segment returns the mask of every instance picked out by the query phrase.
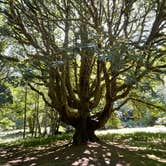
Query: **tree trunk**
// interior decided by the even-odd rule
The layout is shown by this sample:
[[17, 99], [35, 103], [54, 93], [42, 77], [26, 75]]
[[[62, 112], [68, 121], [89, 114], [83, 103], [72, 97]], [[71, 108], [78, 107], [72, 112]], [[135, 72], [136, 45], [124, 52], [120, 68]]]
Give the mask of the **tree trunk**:
[[78, 124], [75, 128], [75, 132], [73, 136], [73, 144], [77, 145], [81, 144], [85, 144], [89, 141], [94, 142], [98, 142], [99, 140], [95, 134], [95, 129], [93, 129], [90, 125], [89, 121], [84, 117], [82, 119], [81, 117]]
[[58, 112], [56, 112], [52, 110], [49, 111], [51, 111], [50, 114], [51, 122], [50, 127], [50, 131], [51, 135], [55, 135], [59, 133], [60, 120], [59, 117]]
[[28, 93], [27, 84], [25, 87], [25, 93], [24, 106], [24, 117], [23, 130], [24, 128], [23, 133], [23, 139], [25, 139], [26, 135], [26, 125], [27, 121], [26, 123], [27, 117], [27, 97]]
[[44, 128], [44, 130], [42, 134], [43, 136], [47, 135], [47, 128], [48, 118], [48, 114], [47, 110], [48, 112], [47, 108], [45, 108], [43, 117], [42, 118], [42, 124]]
[[29, 134], [30, 132], [33, 138], [34, 130], [35, 125], [34, 127], [35, 122], [34, 124], [35, 118], [33, 113], [31, 117], [30, 115], [27, 119], [29, 130]]

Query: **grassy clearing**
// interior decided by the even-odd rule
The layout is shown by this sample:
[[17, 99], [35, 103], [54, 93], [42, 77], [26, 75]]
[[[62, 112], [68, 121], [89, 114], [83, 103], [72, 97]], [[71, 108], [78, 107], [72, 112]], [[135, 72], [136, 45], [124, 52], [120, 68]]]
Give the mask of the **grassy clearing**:
[[118, 146], [125, 149], [133, 149], [139, 152], [140, 150], [140, 154], [143, 155], [147, 155], [155, 157], [157, 156], [159, 159], [162, 158], [164, 159], [164, 162], [166, 162], [166, 133], [152, 133], [140, 132], [136, 132], [134, 133], [110, 134], [102, 135], [102, 134], [99, 136], [101, 139], [106, 141], [111, 140], [111, 142], [117, 146]]
[[114, 142], [115, 140], [115, 142], [120, 141], [120, 142], [123, 141], [128, 141], [126, 142], [135, 141], [145, 141], [150, 142], [148, 141], [152, 142], [150, 141], [157, 142], [166, 143], [166, 133], [153, 133], [139, 132], [136, 132], [132, 133], [116, 133], [112, 134], [114, 133], [101, 134], [103, 133], [99, 134], [101, 133], [98, 134], [100, 138], [106, 140], [104, 139], [109, 139]]
[[6, 143], [2, 142], [0, 143], [0, 147], [18, 146], [31, 147], [42, 145], [50, 144], [55, 142], [59, 140], [70, 140], [72, 137], [72, 133], [65, 133], [61, 134], [58, 134], [54, 136], [40, 137], [34, 138], [28, 137], [25, 139], [20, 138], [16, 140], [9, 142], [4, 142]]
[[[103, 132], [102, 131], [97, 133], [98, 137], [103, 141], [108, 140], [115, 143], [123, 143], [134, 146], [149, 147], [155, 147], [157, 146], [166, 144], [166, 133], [151, 133], [143, 132], [125, 133], [111, 133], [103, 134]], [[0, 145], [0, 147], [14, 146], [21, 145], [27, 147], [36, 146], [41, 145], [50, 144], [56, 141], [61, 140], [71, 140], [72, 138], [73, 133], [62, 133], [64, 134], [59, 134], [54, 136], [40, 137], [34, 138], [28, 137], [25, 139], [20, 138], [14, 141], [9, 142], [5, 143], [1, 142]]]

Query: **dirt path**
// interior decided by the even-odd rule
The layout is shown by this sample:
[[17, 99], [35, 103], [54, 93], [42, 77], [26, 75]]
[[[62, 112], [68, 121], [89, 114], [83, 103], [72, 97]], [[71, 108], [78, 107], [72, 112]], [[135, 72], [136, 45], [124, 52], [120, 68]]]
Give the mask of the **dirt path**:
[[[88, 143], [88, 145], [77, 146], [73, 146], [67, 142], [63, 141], [59, 141], [54, 144], [49, 145], [45, 146], [26, 148], [22, 147], [0, 148], [0, 166], [36, 166], [34, 165], [43, 166], [105, 166], [109, 165], [114, 166], [165, 166], [166, 162], [164, 159], [164, 152], [162, 156], [160, 155], [162, 154], [157, 151], [150, 150], [152, 151], [138, 149], [137, 147], [128, 147], [122, 144], [114, 144], [110, 142], [100, 143]], [[165, 158], [166, 159], [166, 155]]]

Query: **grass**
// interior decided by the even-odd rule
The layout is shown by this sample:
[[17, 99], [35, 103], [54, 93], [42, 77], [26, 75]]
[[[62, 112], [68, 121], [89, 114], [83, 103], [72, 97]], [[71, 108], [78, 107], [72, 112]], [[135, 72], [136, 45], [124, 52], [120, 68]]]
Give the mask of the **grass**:
[[35, 138], [29, 137], [28, 137], [25, 139], [23, 139], [21, 138], [14, 141], [2, 143], [0, 143], [0, 147], [18, 146], [31, 147], [42, 145], [50, 144], [55, 142], [59, 140], [70, 140], [72, 137], [72, 133], [64, 133], [62, 134], [58, 134], [54, 136], [40, 137]]
[[100, 137], [99, 135], [100, 139], [107, 141], [105, 140], [111, 140], [112, 143], [117, 144], [121, 146], [123, 146], [127, 148], [134, 148], [138, 150], [142, 150], [146, 153], [154, 154], [154, 153], [158, 155], [158, 156], [162, 156], [166, 157], [165, 155], [166, 153], [166, 133], [152, 133], [140, 132], [136, 132], [134, 133], [130, 133], [114, 134], [110, 134], [102, 135], [101, 133]]
[[112, 134], [114, 133], [109, 134], [111, 133], [105, 134], [103, 135], [102, 133], [98, 136], [102, 139], [111, 139], [113, 141], [123, 141], [121, 140], [125, 141], [123, 140], [134, 141], [155, 141], [165, 143], [166, 141], [166, 133], [153, 133], [139, 132], [136, 132], [132, 133], [118, 133]]
[[[144, 147], [157, 148], [157, 146], [166, 144], [166, 133], [150, 133], [142, 132], [128, 133], [124, 133], [118, 134], [120, 133], [114, 133], [102, 134], [102, 131], [100, 135], [100, 133], [98, 133], [98, 137], [102, 140], [110, 140], [111, 142], [120, 143], [124, 143], [129, 145], [136, 146]], [[25, 139], [20, 138], [14, 141], [5, 143], [0, 143], [0, 147], [14, 146], [21, 145], [27, 147], [36, 146], [41, 145], [50, 144], [56, 141], [61, 140], [71, 140], [72, 138], [73, 133], [64, 133], [62, 134], [58, 134], [54, 136], [40, 137], [34, 138], [28, 137]]]

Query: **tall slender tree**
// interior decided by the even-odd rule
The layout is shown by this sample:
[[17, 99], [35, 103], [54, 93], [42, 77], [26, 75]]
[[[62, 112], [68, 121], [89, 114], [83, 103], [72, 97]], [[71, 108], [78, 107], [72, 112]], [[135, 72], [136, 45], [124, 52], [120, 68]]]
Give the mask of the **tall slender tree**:
[[28, 92], [27, 85], [25, 87], [24, 102], [24, 110], [23, 117], [24, 115], [23, 120], [24, 123], [23, 124], [23, 130], [24, 128], [23, 132], [23, 136], [24, 140], [26, 136], [26, 132], [27, 118], [27, 96]]

